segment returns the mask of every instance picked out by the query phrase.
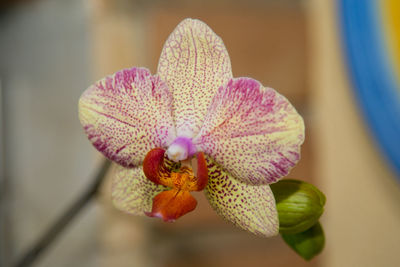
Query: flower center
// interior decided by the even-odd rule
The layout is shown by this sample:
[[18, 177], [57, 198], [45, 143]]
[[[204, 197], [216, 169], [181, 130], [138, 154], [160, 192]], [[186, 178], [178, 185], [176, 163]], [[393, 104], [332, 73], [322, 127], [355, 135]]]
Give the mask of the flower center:
[[189, 158], [193, 156], [196, 152], [196, 148], [193, 144], [191, 138], [185, 137], [177, 137], [168, 148], [167, 151], [167, 155], [169, 159], [174, 161], [177, 162], [188, 159]]
[[185, 166], [180, 169], [179, 172], [172, 172], [171, 175], [171, 180], [172, 180], [174, 184], [174, 188], [176, 188], [182, 190], [192, 191], [194, 190], [190, 190], [195, 187], [197, 182], [197, 178], [195, 177], [192, 169], [188, 167]]
[[[143, 170], [146, 177], [156, 184], [167, 186], [172, 189], [157, 194], [153, 199], [152, 211], [145, 214], [151, 217], [157, 217], [161, 218], [165, 221], [173, 221], [185, 214], [193, 210], [196, 206], [197, 202], [190, 193], [192, 191], [202, 191], [208, 183], [208, 170], [204, 154], [201, 152], [196, 153], [192, 159], [187, 159], [178, 163], [170, 159], [168, 152], [161, 148], [156, 148], [147, 153], [143, 163]], [[188, 152], [188, 155], [193, 152]]]

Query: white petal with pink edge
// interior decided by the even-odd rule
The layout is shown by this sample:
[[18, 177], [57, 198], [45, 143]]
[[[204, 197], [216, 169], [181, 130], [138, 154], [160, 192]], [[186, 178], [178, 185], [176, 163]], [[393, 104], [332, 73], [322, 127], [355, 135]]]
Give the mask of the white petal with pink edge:
[[289, 170], [300, 160], [300, 147], [304, 140], [304, 123], [302, 118], [288, 100], [272, 89], [263, 87], [258, 81], [248, 78], [237, 78], [229, 81], [226, 85], [221, 87], [213, 98], [203, 125], [198, 135], [194, 138], [193, 143], [202, 151], [209, 155], [219, 164], [234, 177], [243, 182], [255, 185], [274, 183], [280, 178], [288, 174]]
[[112, 197], [114, 205], [119, 209], [130, 214], [137, 215], [145, 215], [145, 212], [151, 212], [153, 199], [156, 195], [168, 189], [167, 187], [155, 184], [146, 178], [141, 167], [131, 168], [126, 168], [119, 166], [115, 169], [115, 174], [112, 181]]
[[160, 57], [158, 68], [158, 75], [166, 82], [172, 93], [174, 98], [173, 109], [177, 130], [178, 136], [192, 137], [199, 131], [205, 116], [212, 97], [221, 85], [225, 84], [232, 76], [230, 61], [229, 56], [221, 38], [216, 35], [205, 23], [198, 20], [188, 19], [184, 19], [175, 29], [171, 34], [165, 44]]
[[148, 151], [156, 147], [166, 147], [176, 138], [172, 114], [172, 96], [164, 82], [157, 76], [152, 76], [148, 70], [143, 68], [124, 69], [105, 78], [87, 89], [82, 95], [79, 102], [79, 117], [88, 137], [97, 149], [110, 159], [126, 167], [132, 167], [140, 165]]
[[209, 181], [205, 191], [206, 196], [214, 210], [226, 220], [245, 230], [260, 236], [269, 237], [277, 235], [279, 230], [279, 220], [274, 197], [269, 185], [260, 185], [256, 186], [241, 182], [234, 178], [213, 161], [210, 157], [207, 157], [207, 164], [209, 171]]

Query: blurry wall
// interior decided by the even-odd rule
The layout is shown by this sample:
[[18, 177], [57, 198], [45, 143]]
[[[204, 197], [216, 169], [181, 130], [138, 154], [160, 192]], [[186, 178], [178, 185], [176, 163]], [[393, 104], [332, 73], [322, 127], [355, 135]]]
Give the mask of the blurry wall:
[[[67, 204], [77, 197], [90, 181], [89, 176], [95, 168], [92, 148], [87, 145], [87, 141], [78, 119], [77, 105], [80, 94], [90, 81], [89, 77], [91, 64], [89, 60], [87, 9], [83, 1], [77, 0], [40, 0], [35, 1], [21, 1], [0, 11], [0, 78], [2, 85], [2, 93], [3, 123], [0, 129], [4, 135], [4, 150], [1, 156], [4, 163], [3, 176], [7, 183], [2, 184], [2, 204], [6, 201], [6, 207], [1, 215], [2, 227], [0, 235], [1, 247], [4, 253], [0, 257], [0, 266], [7, 266], [24, 252], [64, 210]], [[97, 218], [100, 211], [92, 204], [75, 222], [44, 256], [37, 266], [99, 266], [96, 262], [97, 250]]]
[[323, 265], [328, 267], [347, 266], [360, 266], [367, 267], [386, 266], [394, 267], [399, 265], [400, 261], [399, 247], [400, 241], [400, 185], [397, 181], [375, 145], [362, 118], [350, 86], [340, 45], [335, 1], [326, 1], [312, 0], [308, 5], [311, 57], [310, 72], [312, 108], [313, 141], [315, 150], [314, 166], [315, 170], [315, 175], [327, 197], [326, 212], [323, 218], [323, 224], [325, 228], [327, 246], [321, 258]]

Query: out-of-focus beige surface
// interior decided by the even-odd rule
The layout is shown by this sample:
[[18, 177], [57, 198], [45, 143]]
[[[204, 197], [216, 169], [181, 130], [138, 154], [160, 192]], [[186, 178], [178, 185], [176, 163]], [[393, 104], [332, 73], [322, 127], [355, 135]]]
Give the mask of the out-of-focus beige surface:
[[382, 266], [389, 267], [399, 266], [400, 260], [399, 246], [400, 242], [400, 186], [374, 144], [366, 126], [355, 103], [355, 99], [347, 77], [346, 68], [340, 48], [338, 25], [335, 15], [335, 6], [333, 1], [324, 1], [314, 0], [309, 3], [309, 27], [312, 54], [310, 76], [311, 82], [312, 118], [315, 154], [315, 174], [321, 187], [327, 196], [326, 212], [323, 218], [327, 242], [327, 246], [321, 258], [323, 266], [330, 267], [351, 267], [355, 266], [372, 267]]
[[[90, 176], [95, 173], [94, 150], [88, 146], [78, 118], [77, 105], [80, 94], [89, 83], [90, 64], [87, 55], [89, 51], [87, 33], [87, 8], [81, 0], [64, 1], [60, 0], [19, 1], [14, 6], [0, 12], [0, 78], [2, 82], [2, 106], [4, 127], [0, 129], [4, 135], [4, 171], [7, 182], [7, 199], [2, 194], [0, 201], [7, 201], [7, 236], [0, 233], [0, 240], [8, 249], [6, 254], [0, 256], [0, 266], [6, 267], [30, 247], [64, 210], [66, 206], [79, 196], [90, 182]], [[49, 249], [38, 262], [37, 266], [98, 266], [97, 236], [99, 231], [97, 221], [101, 211], [97, 205], [89, 205], [77, 219]]]

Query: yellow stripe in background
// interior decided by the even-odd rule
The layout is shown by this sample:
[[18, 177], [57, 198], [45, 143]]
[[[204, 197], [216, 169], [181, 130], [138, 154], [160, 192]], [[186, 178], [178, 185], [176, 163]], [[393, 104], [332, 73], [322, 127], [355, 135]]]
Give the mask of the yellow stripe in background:
[[397, 77], [398, 87], [400, 94], [400, 0], [383, 0], [381, 7], [382, 12], [381, 13], [382, 22], [388, 47], [388, 55], [392, 65], [394, 68], [394, 73]]

